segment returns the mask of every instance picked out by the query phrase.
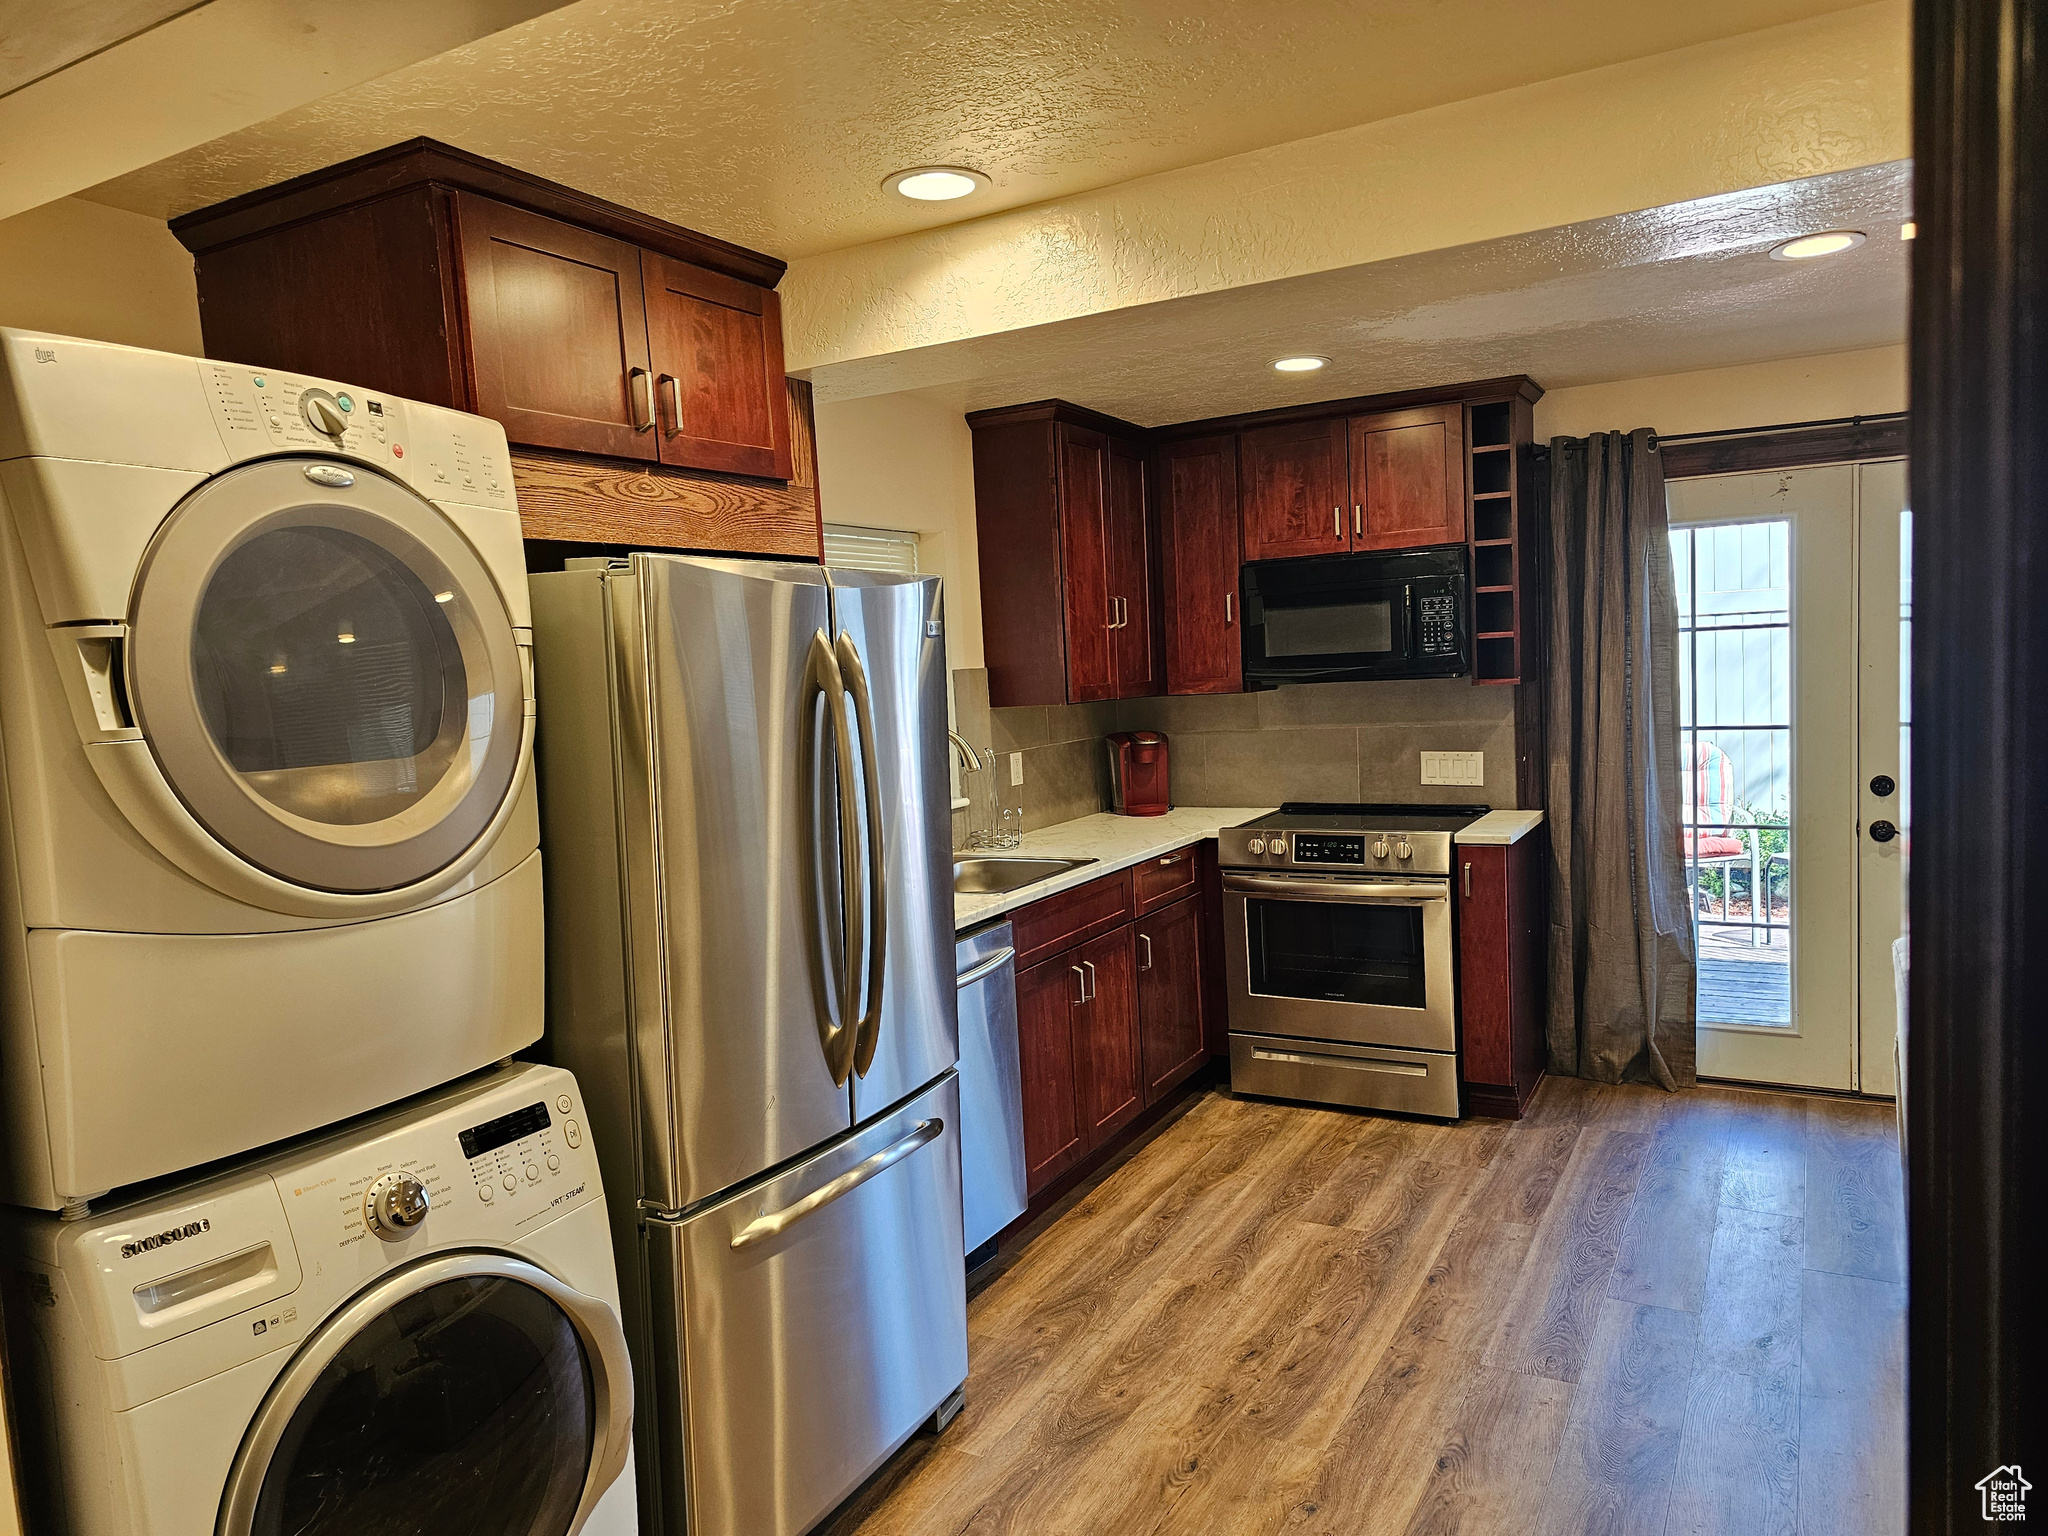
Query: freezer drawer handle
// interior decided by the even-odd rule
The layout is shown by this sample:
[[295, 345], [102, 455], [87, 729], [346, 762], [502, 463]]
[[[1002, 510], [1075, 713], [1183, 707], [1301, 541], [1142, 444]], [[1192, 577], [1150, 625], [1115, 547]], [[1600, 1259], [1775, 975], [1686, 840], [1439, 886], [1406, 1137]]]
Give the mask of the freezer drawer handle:
[[[869, 967], [866, 1008], [859, 1019], [852, 1064], [856, 1074], [865, 1078], [876, 1053], [882, 1017], [887, 953], [885, 836], [881, 805], [880, 772], [876, 752], [876, 735], [869, 686], [858, 650], [849, 632], [841, 631], [837, 643], [837, 656], [848, 694], [853, 700], [860, 742], [866, 821], [869, 947]], [[849, 952], [849, 966], [858, 966], [858, 952]]]
[[760, 1217], [739, 1231], [731, 1240], [730, 1248], [736, 1251], [764, 1242], [784, 1233], [810, 1215], [836, 1201], [940, 1136], [945, 1128], [942, 1119], [935, 1117], [920, 1122], [909, 1134], [867, 1158], [814, 1191], [778, 1211]]
[[1378, 1072], [1383, 1074], [1428, 1077], [1428, 1067], [1417, 1063], [1379, 1058], [1353, 1058], [1320, 1053], [1275, 1051], [1264, 1048], [1253, 1048], [1253, 1061], [1316, 1067], [1340, 1067], [1348, 1070]]
[[956, 985], [957, 990], [964, 990], [1012, 961], [1015, 955], [1014, 947], [1006, 946], [997, 950], [957, 976]]

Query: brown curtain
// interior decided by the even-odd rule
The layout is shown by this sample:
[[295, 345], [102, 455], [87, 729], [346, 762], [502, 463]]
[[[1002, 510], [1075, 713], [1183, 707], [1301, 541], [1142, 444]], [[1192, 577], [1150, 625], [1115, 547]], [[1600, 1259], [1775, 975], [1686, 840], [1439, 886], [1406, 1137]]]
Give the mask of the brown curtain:
[[1684, 864], [1677, 684], [1678, 628], [1663, 474], [1651, 431], [1553, 439], [1549, 446], [1548, 662], [1544, 713], [1551, 859], [1548, 1046], [1550, 1071], [1608, 1082], [1647, 1081], [1672, 1090], [1695, 1083], [1695, 951]]

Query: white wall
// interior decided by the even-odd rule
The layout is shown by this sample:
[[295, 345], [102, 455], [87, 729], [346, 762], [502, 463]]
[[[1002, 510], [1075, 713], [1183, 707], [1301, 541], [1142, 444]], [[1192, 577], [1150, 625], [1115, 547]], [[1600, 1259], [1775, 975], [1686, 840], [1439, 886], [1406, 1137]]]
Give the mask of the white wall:
[[1535, 407], [1535, 431], [1538, 442], [1554, 436], [1583, 436], [1592, 431], [1626, 431], [1645, 426], [1667, 435], [1902, 411], [1907, 405], [1907, 352], [1904, 345], [1565, 388], [1546, 395]]
[[161, 221], [76, 198], [65, 198], [0, 221], [0, 324], [195, 355], [201, 351], [199, 314], [192, 259]]
[[949, 666], [974, 669], [984, 665], [970, 438], [958, 390], [947, 387], [816, 405], [818, 468], [823, 514], [828, 522], [917, 531], [921, 536], [921, 564], [944, 578]]

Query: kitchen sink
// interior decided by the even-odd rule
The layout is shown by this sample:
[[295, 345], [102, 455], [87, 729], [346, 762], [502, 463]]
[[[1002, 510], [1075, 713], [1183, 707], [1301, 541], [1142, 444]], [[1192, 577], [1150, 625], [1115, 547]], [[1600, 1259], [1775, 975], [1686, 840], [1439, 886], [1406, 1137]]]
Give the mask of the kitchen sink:
[[954, 889], [956, 893], [979, 894], [998, 894], [1007, 892], [1098, 861], [1092, 858], [1074, 859], [988, 857], [959, 859], [954, 862]]

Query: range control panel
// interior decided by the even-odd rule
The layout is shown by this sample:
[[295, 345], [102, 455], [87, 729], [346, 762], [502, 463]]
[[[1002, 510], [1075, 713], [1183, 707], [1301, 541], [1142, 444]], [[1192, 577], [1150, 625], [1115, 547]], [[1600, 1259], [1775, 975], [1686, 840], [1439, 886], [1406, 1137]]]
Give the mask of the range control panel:
[[583, 1131], [571, 1095], [562, 1092], [553, 1102], [541, 1100], [460, 1131], [459, 1139], [478, 1198], [486, 1204], [517, 1200], [542, 1192], [564, 1172], [564, 1154], [582, 1147]]
[[1364, 865], [1366, 861], [1366, 839], [1361, 835], [1339, 835], [1298, 832], [1293, 835], [1293, 859], [1296, 864]]

